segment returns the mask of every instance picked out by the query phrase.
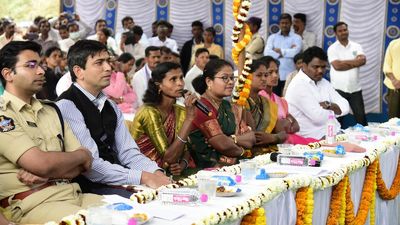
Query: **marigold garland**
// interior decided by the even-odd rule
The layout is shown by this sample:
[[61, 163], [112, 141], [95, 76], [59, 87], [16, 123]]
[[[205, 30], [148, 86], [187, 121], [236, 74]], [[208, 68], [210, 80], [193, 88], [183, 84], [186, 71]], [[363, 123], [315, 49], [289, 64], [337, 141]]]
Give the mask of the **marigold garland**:
[[296, 200], [297, 216], [296, 225], [310, 225], [312, 224], [313, 204], [314, 203], [313, 196], [313, 189], [309, 187], [302, 187], [297, 190], [296, 196]]
[[339, 182], [339, 183], [332, 188], [332, 191], [330, 205], [330, 212], [328, 215], [327, 221], [326, 225], [331, 225], [344, 224], [344, 219], [341, 224], [341, 221], [340, 223], [341, 218], [341, 214], [343, 214], [343, 219], [345, 214], [341, 211], [345, 210], [345, 197], [348, 179], [349, 179], [347, 175]]
[[351, 191], [350, 182], [348, 182], [346, 193], [346, 210], [345, 223], [351, 225], [365, 224], [372, 201], [374, 194], [375, 196], [374, 188], [376, 180], [376, 176], [377, 170], [378, 160], [376, 160], [368, 166], [365, 178], [359, 206], [358, 211], [356, 217], [354, 214], [354, 208], [353, 203], [351, 197]]
[[382, 177], [382, 174], [380, 169], [379, 162], [378, 161], [377, 172], [377, 176], [376, 180], [377, 186], [377, 190], [381, 198], [385, 200], [391, 200], [395, 198], [396, 198], [400, 191], [400, 162], [399, 160], [397, 167], [397, 169], [395, 177], [389, 190], [388, 190], [386, 185]]
[[267, 223], [266, 219], [265, 212], [264, 208], [257, 208], [250, 213], [244, 216], [241, 222], [241, 225], [266, 225]]
[[[237, 66], [239, 63], [239, 56], [240, 54], [250, 42], [252, 37], [252, 33], [249, 26], [245, 22], [248, 16], [251, 4], [251, 0], [233, 0], [233, 13], [235, 21], [235, 24], [233, 28], [232, 43], [232, 59]], [[252, 60], [251, 55], [246, 53], [243, 71], [239, 71], [240, 76], [237, 81], [233, 92], [232, 101], [238, 105], [245, 106], [250, 93], [251, 85], [252, 78], [250, 70], [250, 65], [252, 64]], [[244, 28], [244, 36], [240, 41], [240, 33]]]
[[375, 225], [375, 210], [376, 194], [375, 192], [377, 188], [376, 182], [374, 182], [374, 185], [372, 197], [370, 208], [370, 212], [369, 217], [370, 221], [370, 225]]

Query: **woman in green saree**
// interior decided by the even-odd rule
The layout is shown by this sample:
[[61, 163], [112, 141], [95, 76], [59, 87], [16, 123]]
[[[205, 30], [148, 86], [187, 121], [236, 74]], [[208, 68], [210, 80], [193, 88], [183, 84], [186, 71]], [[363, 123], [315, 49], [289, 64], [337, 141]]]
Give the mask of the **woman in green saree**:
[[195, 130], [190, 134], [191, 154], [196, 164], [196, 167], [200, 169], [213, 167], [217, 167], [235, 164], [238, 158], [243, 156], [245, 149], [252, 148], [255, 142], [255, 138], [254, 134], [248, 126], [245, 117], [246, 111], [242, 111], [235, 105], [231, 105], [229, 101], [225, 100], [224, 97], [231, 96], [234, 85], [233, 66], [225, 60], [215, 59], [206, 64], [203, 74], [195, 78], [192, 83], [196, 91], [201, 94], [201, 100], [212, 112], [211, 116], [205, 114], [196, 108], [196, 116], [193, 122]]
[[194, 166], [186, 146], [189, 134], [195, 114], [194, 101], [198, 98], [193, 94], [187, 93], [185, 96], [185, 107], [176, 104], [176, 98], [181, 97], [184, 85], [182, 70], [178, 64], [166, 62], [158, 65], [152, 73], [152, 79], [149, 80], [149, 85], [143, 99], [144, 105], [138, 110], [132, 123], [129, 128], [132, 136], [135, 140], [142, 153], [157, 163], [160, 167], [165, 169], [173, 175], [182, 175], [185, 169], [189, 166]]

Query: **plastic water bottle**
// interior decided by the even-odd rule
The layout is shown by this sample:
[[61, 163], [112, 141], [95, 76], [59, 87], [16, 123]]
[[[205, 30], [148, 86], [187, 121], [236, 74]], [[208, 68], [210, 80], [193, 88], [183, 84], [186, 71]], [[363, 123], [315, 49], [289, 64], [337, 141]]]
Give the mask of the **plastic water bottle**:
[[208, 196], [205, 194], [200, 194], [197, 190], [186, 188], [181, 188], [177, 189], [163, 189], [159, 191], [159, 198], [164, 204], [168, 204], [185, 205], [194, 206], [208, 201]]
[[330, 114], [332, 115], [329, 115], [326, 127], [326, 135], [325, 137], [327, 144], [333, 144], [335, 142], [336, 138], [336, 123], [334, 115]]

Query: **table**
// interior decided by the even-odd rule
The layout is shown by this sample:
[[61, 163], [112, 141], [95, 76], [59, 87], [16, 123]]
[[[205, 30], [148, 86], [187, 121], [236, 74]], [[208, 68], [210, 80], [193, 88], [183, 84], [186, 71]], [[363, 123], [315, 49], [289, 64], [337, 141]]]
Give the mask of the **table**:
[[[153, 201], [143, 205], [136, 206], [151, 213], [156, 214], [161, 210], [165, 210], [169, 213], [185, 212], [185, 215], [178, 219], [173, 221], [168, 221], [156, 218], [151, 220], [147, 225], [170, 224], [191, 224], [195, 221], [199, 221], [211, 214], [209, 213], [220, 211], [231, 206], [245, 201], [272, 184], [274, 179], [264, 181], [256, 181], [249, 184], [240, 186], [243, 191], [241, 195], [236, 197], [231, 197], [217, 198], [212, 202], [202, 205], [194, 207], [182, 206], [167, 206], [163, 205], [158, 201]], [[296, 224], [296, 215], [295, 192], [294, 190], [282, 192], [270, 201], [263, 205], [266, 212], [267, 225]], [[381, 199], [377, 193], [375, 210], [376, 216], [376, 224], [385, 225], [400, 225], [400, 195], [393, 200], [387, 201]], [[380, 166], [386, 186], [390, 187], [396, 172], [397, 165], [399, 160], [399, 146], [390, 146], [388, 150], [380, 156]], [[326, 224], [327, 215], [329, 214], [329, 206], [331, 195], [332, 187], [328, 187], [323, 190], [314, 191], [314, 201], [313, 224]], [[355, 213], [357, 212], [366, 170], [366, 166], [349, 175], [350, 180]], [[326, 157], [321, 168], [332, 169], [337, 167], [341, 164], [345, 164], [364, 157], [364, 153], [347, 153], [346, 158], [332, 158]], [[379, 139], [377, 143], [363, 143], [370, 148], [379, 143]], [[238, 219], [228, 224], [240, 224], [240, 217]], [[366, 224], [369, 225], [369, 217]]]

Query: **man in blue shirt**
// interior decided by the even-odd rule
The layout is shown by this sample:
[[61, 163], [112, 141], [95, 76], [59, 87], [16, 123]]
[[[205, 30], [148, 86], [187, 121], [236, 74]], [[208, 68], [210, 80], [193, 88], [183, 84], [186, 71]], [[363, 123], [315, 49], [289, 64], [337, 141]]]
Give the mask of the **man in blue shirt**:
[[291, 31], [292, 22], [292, 18], [290, 14], [284, 13], [280, 17], [279, 23], [280, 31], [274, 34], [270, 35], [267, 41], [267, 44], [264, 51], [264, 55], [267, 55], [279, 60], [280, 64], [279, 69], [279, 81], [278, 85], [274, 91], [277, 95], [281, 96], [282, 92], [286, 79], [287, 75], [296, 69], [295, 65], [293, 60], [294, 56], [300, 52], [302, 48], [302, 38], [298, 35]]

